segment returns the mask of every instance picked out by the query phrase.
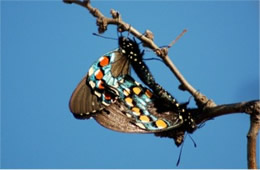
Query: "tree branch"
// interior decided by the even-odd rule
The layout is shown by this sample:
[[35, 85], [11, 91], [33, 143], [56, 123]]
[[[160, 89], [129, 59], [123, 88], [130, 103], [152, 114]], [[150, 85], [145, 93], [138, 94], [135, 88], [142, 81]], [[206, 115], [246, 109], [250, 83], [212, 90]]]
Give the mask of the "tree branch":
[[257, 138], [260, 127], [260, 105], [258, 101], [258, 104], [252, 105], [252, 108], [255, 108], [255, 110], [252, 110], [252, 114], [250, 116], [250, 128], [247, 137], [248, 141], [247, 148], [248, 168], [251, 169], [257, 169], [256, 151], [257, 142]]
[[206, 108], [203, 110], [198, 112], [200, 113], [193, 116], [195, 116], [196, 124], [200, 124], [201, 123], [219, 116], [230, 114], [239, 113], [246, 113], [252, 115], [250, 116], [260, 114], [260, 101], [258, 100], [252, 100], [254, 101], [245, 102], [230, 104], [219, 105], [214, 107]]
[[108, 25], [118, 25], [118, 31], [121, 32], [127, 31], [137, 38], [142, 42], [144, 46], [150, 48], [155, 52], [157, 56], [161, 57], [167, 67], [169, 67], [173, 74], [174, 74], [181, 84], [180, 87], [183, 90], [187, 90], [194, 98], [199, 109], [193, 109], [200, 114], [196, 114], [195, 120], [198, 125], [206, 121], [222, 115], [237, 113], [246, 113], [250, 115], [251, 124], [250, 129], [247, 136], [248, 138], [248, 168], [257, 168], [256, 153], [256, 143], [258, 132], [260, 128], [260, 100], [230, 104], [221, 105], [217, 106], [212, 100], [210, 100], [204, 95], [196, 90], [184, 77], [170, 59], [168, 55], [168, 48], [160, 48], [154, 43], [153, 39], [153, 35], [148, 29], [143, 35], [137, 30], [129, 24], [123, 21], [119, 13], [112, 9], [111, 12], [112, 18], [108, 18], [103, 15], [97, 8], [93, 8], [90, 4], [90, 0], [82, 0], [84, 1], [76, 0], [62, 0], [66, 3], [70, 4], [74, 3], [81, 6], [85, 8], [97, 19], [96, 23], [98, 27], [98, 33], [104, 33], [107, 29]]
[[221, 105], [203, 110], [200, 114], [195, 115], [196, 117], [194, 118], [196, 122], [196, 124], [199, 124], [207, 121], [216, 117], [229, 114], [240, 113], [246, 113], [250, 115], [250, 128], [248, 133], [247, 136], [248, 141], [247, 142], [247, 148], [248, 168], [251, 169], [257, 169], [257, 160], [256, 153], [257, 139], [258, 133], [260, 129], [260, 103], [259, 99], [254, 101], [244, 102], [232, 104]]
[[103, 33], [107, 30], [107, 26], [110, 25], [117, 25], [119, 29], [118, 31], [122, 32], [127, 31], [133, 35], [141, 41], [144, 45], [144, 46], [148, 47], [154, 51], [157, 55], [157, 56], [161, 57], [165, 64], [169, 68], [179, 81], [183, 90], [187, 90], [194, 98], [199, 108], [200, 107], [212, 107], [217, 105], [211, 100], [210, 100], [204, 95], [197, 90], [189, 83], [188, 82], [173, 63], [168, 55], [168, 48], [159, 48], [154, 42], [152, 38], [147, 38], [152, 34], [147, 30], [145, 34], [145, 35], [141, 33], [132, 26], [122, 20], [120, 14], [116, 11], [112, 9], [111, 12], [112, 18], [108, 18], [103, 15], [97, 8], [93, 8], [90, 4], [90, 0], [82, 0], [84, 1], [76, 0], [62, 0], [66, 3], [70, 4], [74, 3], [83, 7], [87, 9], [93, 16], [97, 18], [97, 24], [99, 33]]

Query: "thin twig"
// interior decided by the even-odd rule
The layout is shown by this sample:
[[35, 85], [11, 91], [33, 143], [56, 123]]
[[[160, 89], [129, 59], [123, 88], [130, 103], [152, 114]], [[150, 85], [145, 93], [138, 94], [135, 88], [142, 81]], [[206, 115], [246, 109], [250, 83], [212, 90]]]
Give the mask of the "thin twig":
[[168, 48], [172, 47], [180, 38], [184, 35], [187, 31], [185, 28], [180, 35], [168, 45]]

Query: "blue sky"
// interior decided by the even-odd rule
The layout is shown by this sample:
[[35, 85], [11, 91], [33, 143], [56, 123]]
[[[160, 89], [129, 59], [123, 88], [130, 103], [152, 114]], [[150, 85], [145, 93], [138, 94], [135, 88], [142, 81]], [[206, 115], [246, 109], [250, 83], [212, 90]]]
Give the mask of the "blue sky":
[[[70, 96], [79, 81], [87, 72], [91, 64], [103, 54], [117, 47], [117, 42], [92, 36], [92, 32], [97, 32], [94, 18], [84, 8], [74, 5], [68, 5], [58, 1], [1, 1], [1, 168], [7, 168], [247, 168], [246, 146], [247, 142], [246, 136], [249, 128], [249, 116], [244, 114], [236, 114], [219, 117], [209, 121], [192, 135], [197, 144], [195, 149], [190, 139], [186, 139], [179, 167], [175, 166], [180, 149], [176, 147], [171, 139], [158, 138], [153, 135], [127, 134], [116, 132], [103, 128], [93, 120], [76, 120], [69, 111], [68, 104]], [[122, 15], [123, 19], [142, 32], [149, 28], [155, 35], [155, 41], [159, 46], [168, 45], [184, 28], [188, 29], [187, 33], [171, 48], [169, 54], [172, 60], [191, 84], [218, 104], [223, 104], [259, 99], [259, 1], [106, 1], [93, 1], [92, 5], [100, 9], [107, 17], [111, 8], [118, 10]], [[163, 63], [156, 61], [146, 61], [158, 82], [181, 102], [187, 101], [190, 95], [177, 89], [179, 83]], [[112, 25], [104, 35], [117, 38], [116, 28]], [[146, 52], [146, 57], [156, 57], [152, 52]], [[190, 107], [195, 106], [192, 101]]]

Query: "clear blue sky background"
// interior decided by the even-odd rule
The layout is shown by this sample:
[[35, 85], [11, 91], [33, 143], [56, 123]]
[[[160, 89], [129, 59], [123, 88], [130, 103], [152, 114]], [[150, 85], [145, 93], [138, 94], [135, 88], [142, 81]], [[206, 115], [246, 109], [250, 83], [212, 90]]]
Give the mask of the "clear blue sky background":
[[[87, 72], [91, 64], [103, 54], [117, 47], [117, 41], [103, 39], [91, 35], [97, 31], [94, 18], [84, 9], [76, 5], [68, 5], [58, 1], [1, 1], [1, 168], [174, 168], [179, 154], [179, 150], [171, 139], [158, 138], [153, 135], [125, 134], [105, 129], [93, 120], [76, 120], [69, 111], [68, 104], [70, 96], [79, 81]], [[113, 8], [121, 12], [124, 20], [142, 32], [149, 28], [155, 35], [155, 42], [160, 46], [169, 44], [185, 27], [189, 31], [171, 48], [169, 54], [172, 60], [191, 84], [218, 104], [224, 104], [259, 99], [259, 1], [123, 1], [93, 1], [92, 5], [100, 9], [105, 15], [109, 16], [109, 10]], [[198, 145], [195, 149], [190, 139], [186, 139], [179, 168], [247, 168], [247, 159], [246, 154], [247, 140], [246, 136], [249, 128], [249, 116], [244, 114], [235, 114], [217, 118], [207, 122], [203, 128], [197, 130], [192, 136]], [[147, 62], [157, 81], [161, 84], [182, 102], [187, 101], [190, 96], [188, 93], [177, 90], [178, 82], [169, 70], [163, 63], [156, 61]], [[117, 37], [115, 26], [111, 26], [105, 36]], [[146, 57], [156, 57], [152, 52], [146, 52]], [[193, 107], [194, 103], [189, 104]]]

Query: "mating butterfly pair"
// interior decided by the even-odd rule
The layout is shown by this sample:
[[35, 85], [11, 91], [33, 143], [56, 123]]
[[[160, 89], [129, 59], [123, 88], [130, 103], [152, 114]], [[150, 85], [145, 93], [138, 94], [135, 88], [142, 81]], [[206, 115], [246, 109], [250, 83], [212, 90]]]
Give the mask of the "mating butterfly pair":
[[[185, 130], [191, 133], [196, 127], [195, 123], [190, 114], [183, 105], [181, 105], [165, 90], [158, 84], [155, 81], [147, 66], [142, 60], [143, 54], [140, 50], [138, 45], [134, 40], [121, 36], [119, 39], [119, 44], [120, 48], [108, 53], [103, 56], [96, 62], [92, 65], [88, 73], [79, 84], [72, 95], [70, 102], [70, 109], [76, 118], [82, 119], [86, 118], [93, 117], [102, 125], [113, 130], [124, 132], [150, 133], [166, 131], [170, 129], [174, 129], [181, 126], [187, 127]], [[154, 94], [148, 89], [142, 86], [133, 79], [130, 75], [130, 66], [131, 64], [137, 74], [144, 83], [153, 90]], [[169, 103], [166, 105], [162, 105], [162, 100]]]

